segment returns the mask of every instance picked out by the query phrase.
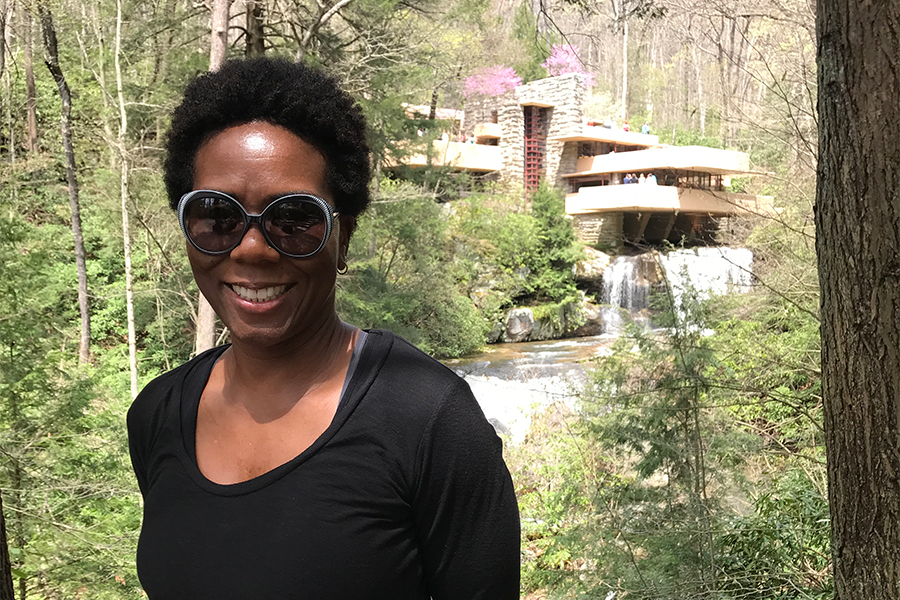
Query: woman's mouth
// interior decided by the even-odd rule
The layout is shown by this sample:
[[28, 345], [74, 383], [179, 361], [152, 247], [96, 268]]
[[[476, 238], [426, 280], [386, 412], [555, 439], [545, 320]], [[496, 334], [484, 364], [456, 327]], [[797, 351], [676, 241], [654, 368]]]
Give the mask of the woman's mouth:
[[252, 302], [264, 302], [269, 301], [283, 294], [288, 287], [284, 285], [255, 289], [248, 288], [235, 284], [230, 284], [230, 288], [242, 299]]

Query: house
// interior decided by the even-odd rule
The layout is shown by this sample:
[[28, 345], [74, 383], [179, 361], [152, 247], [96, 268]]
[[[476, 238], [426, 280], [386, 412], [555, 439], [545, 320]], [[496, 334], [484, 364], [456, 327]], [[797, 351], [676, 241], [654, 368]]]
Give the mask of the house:
[[[613, 248], [626, 243], [662, 244], [711, 240], [722, 219], [736, 215], [773, 213], [773, 198], [739, 193], [730, 190], [732, 177], [752, 175], [747, 153], [699, 146], [674, 146], [661, 144], [657, 136], [589, 123], [584, 114], [585, 89], [583, 75], [569, 74], [526, 83], [501, 96], [483, 98], [466, 103], [459, 133], [434, 140], [430, 155], [413, 155], [402, 160], [408, 166], [441, 165], [464, 171], [495, 174], [499, 179], [534, 189], [542, 178], [567, 191], [566, 211], [572, 218], [579, 236], [584, 242]], [[640, 176], [644, 183], [626, 184], [628, 175]]]

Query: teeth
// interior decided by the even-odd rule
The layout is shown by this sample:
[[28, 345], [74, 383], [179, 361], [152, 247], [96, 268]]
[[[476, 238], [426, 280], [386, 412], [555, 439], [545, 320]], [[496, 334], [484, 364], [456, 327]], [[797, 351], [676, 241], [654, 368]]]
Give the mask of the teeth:
[[256, 289], [247, 288], [237, 285], [230, 286], [236, 294], [243, 299], [254, 302], [264, 302], [273, 299], [285, 292], [286, 285]]

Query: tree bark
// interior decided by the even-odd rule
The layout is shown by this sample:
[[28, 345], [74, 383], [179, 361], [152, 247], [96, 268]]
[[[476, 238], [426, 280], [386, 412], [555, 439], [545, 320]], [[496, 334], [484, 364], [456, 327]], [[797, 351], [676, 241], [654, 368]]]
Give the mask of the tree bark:
[[76, 173], [76, 165], [71, 127], [71, 98], [69, 89], [59, 63], [56, 34], [50, 10], [43, 1], [37, 4], [40, 17], [44, 46], [47, 57], [45, 62], [58, 88], [61, 101], [61, 126], [66, 168], [66, 174], [70, 204], [78, 281], [78, 294], [81, 319], [81, 333], [79, 343], [79, 362], [83, 364], [90, 361], [90, 320], [85, 253], [80, 214], [79, 194]]
[[27, 151], [32, 154], [37, 153], [37, 142], [38, 136], [36, 112], [36, 93], [33, 63], [33, 41], [31, 12], [23, 6], [22, 15], [22, 20], [26, 90], [26, 116], [27, 130], [25, 143]]
[[138, 382], [134, 309], [132, 254], [128, 203], [129, 191], [128, 187], [129, 173], [129, 165], [126, 147], [126, 138], [128, 123], [124, 96], [121, 63], [122, 0], [117, 0], [116, 30], [114, 59], [115, 65], [117, 95], [120, 118], [120, 124], [118, 132], [118, 144], [120, 167], [120, 188], [123, 234], [123, 247], [126, 283], [126, 306], [129, 355], [130, 379], [132, 397], [136, 398], [138, 391]]
[[836, 600], [897, 600], [900, 596], [900, 191], [900, 75], [894, 61], [900, 53], [900, 4], [893, 1], [819, 0], [817, 18], [818, 50], [819, 158], [815, 222], [821, 296], [822, 374]]
[[0, 0], [0, 77], [3, 76], [5, 69], [6, 45], [6, 27], [8, 18], [9, 10], [6, 0]]
[[623, 11], [622, 22], [623, 33], [622, 50], [622, 94], [621, 98], [622, 106], [622, 111], [621, 116], [623, 123], [628, 120], [627, 107], [628, 75], [628, 45], [629, 33], [627, 21]]
[[263, 56], [265, 51], [265, 36], [262, 5], [253, 0], [248, 0], [246, 6], [246, 39], [245, 54], [250, 57], [259, 56]]
[[[231, 0], [214, 0], [211, 20], [210, 71], [217, 71], [225, 61], [227, 53], [227, 35]], [[210, 304], [203, 295], [199, 292], [195, 340], [195, 355], [216, 346], [216, 315]]]
[[0, 600], [15, 600], [15, 596], [11, 572], [11, 562], [8, 547], [8, 540], [5, 516], [3, 512], [2, 503], [2, 496], [0, 496]]
[[706, 134], [706, 115], [707, 109], [703, 86], [703, 68], [695, 46], [692, 46], [692, 61], [694, 68], [696, 82], [699, 111], [699, 125], [701, 133], [704, 135]]
[[211, 18], [210, 70], [211, 71], [217, 71], [225, 61], [227, 54], [229, 13], [231, 0], [214, 0]]

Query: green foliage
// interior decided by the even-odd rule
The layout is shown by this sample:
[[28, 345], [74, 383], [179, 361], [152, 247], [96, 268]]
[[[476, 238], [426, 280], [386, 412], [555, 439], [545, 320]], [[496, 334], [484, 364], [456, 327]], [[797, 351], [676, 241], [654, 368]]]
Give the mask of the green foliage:
[[[718, 298], [702, 302], [688, 289], [676, 307], [666, 293], [654, 298], [659, 308], [668, 310], [668, 329], [649, 332], [634, 327], [597, 360], [579, 412], [549, 423], [539, 420], [523, 447], [515, 452], [516, 479], [528, 485], [520, 494], [525, 522], [523, 580], [526, 591], [542, 590], [550, 597], [606, 597], [610, 591], [622, 597], [656, 599], [690, 597], [776, 599], [823, 599], [833, 594], [830, 570], [829, 533], [824, 471], [818, 372], [810, 367], [818, 352], [817, 322], [804, 308], [808, 300], [799, 294], [787, 299], [761, 289], [747, 296]], [[558, 493], [579, 509], [563, 514], [555, 502]]]
[[546, 37], [543, 33], [538, 31], [536, 18], [529, 3], [522, 1], [516, 9], [513, 21], [512, 34], [513, 38], [519, 42], [524, 51], [512, 65], [516, 72], [525, 83], [547, 77], [547, 71], [541, 64], [549, 57], [552, 44], [557, 42], [557, 35], [551, 34]]
[[834, 597], [833, 582], [830, 575], [830, 519], [827, 505], [823, 500], [823, 481], [813, 481], [805, 471], [793, 470], [774, 480], [755, 501], [753, 513], [735, 518], [727, 525], [727, 531], [722, 540], [723, 589], [748, 600], [826, 600]]
[[[711, 598], [823, 598], [829, 594], [827, 519], [823, 489], [817, 286], [811, 227], [810, 175], [789, 162], [810, 153], [798, 142], [815, 140], [813, 115], [795, 118], [810, 88], [775, 60], [774, 84], [763, 90], [769, 119], [736, 135], [756, 168], [777, 172], [777, 180], [734, 180], [733, 190], [774, 194], [782, 213], [758, 225], [746, 241], [756, 256], [755, 274], [768, 286], [743, 297], [692, 308], [697, 329], [683, 328], [670, 337], [639, 334], [624, 340], [601, 366], [580, 414], [553, 407], [521, 447], [510, 449], [523, 516], [525, 589], [545, 588], [550, 596], [680, 598], [701, 589]], [[92, 365], [75, 365], [79, 318], [56, 85], [40, 59], [40, 38], [34, 30], [38, 152], [25, 153], [24, 22], [9, 30], [0, 140], [0, 480], [16, 578], [24, 580], [29, 598], [141, 598], [133, 560], [141, 510], [127, 455], [123, 418], [130, 400], [119, 185], [118, 112], [113, 71], [114, 3], [66, 5], [52, 2], [62, 63], [71, 91], [93, 323]], [[479, 193], [456, 199], [473, 181], [441, 168], [405, 173], [418, 187], [384, 181], [377, 203], [362, 220], [352, 243], [351, 272], [342, 280], [338, 306], [345, 319], [362, 326], [391, 328], [437, 356], [454, 356], [475, 350], [504, 309], [527, 303], [538, 318], [561, 318], [567, 302], [577, 298], [570, 270], [578, 251], [558, 193], [543, 187], [526, 202], [522, 194]], [[539, 25], [531, 6], [522, 2], [508, 18], [484, 24], [485, 0], [451, 3], [354, 0], [316, 34], [305, 59], [335, 73], [359, 100], [369, 122], [375, 158], [419, 151], [451, 124], [407, 118], [401, 103], [428, 104], [436, 92], [441, 106], [459, 106], [461, 77], [483, 56], [513, 65], [526, 82], [543, 77], [550, 46], [562, 40]], [[129, 126], [123, 151], [129, 163], [138, 362], [141, 383], [191, 356], [196, 292], [160, 177], [161, 146], [170, 112], [188, 79], [208, 69], [208, 12], [188, 3], [125, 3], [121, 55]], [[722, 147], [718, 139], [673, 126], [664, 116], [686, 64], [660, 56], [653, 67], [639, 65], [646, 44], [640, 41], [629, 66], [630, 105], [641, 104], [631, 129], [650, 116], [661, 141]], [[292, 14], [268, 13], [267, 52], [295, 56], [298, 26], [305, 31], [316, 8], [297, 5]], [[706, 132], [719, 132], [726, 118], [713, 100], [707, 114]], [[702, 73], [707, 101], [718, 98], [708, 73]], [[697, 482], [699, 457], [706, 469], [706, 497]], [[243, 55], [242, 37], [228, 55]], [[711, 556], [717, 569], [713, 579], [705, 565]], [[489, 43], [507, 51], [493, 56]]]
[[487, 328], [471, 301], [457, 290], [452, 271], [444, 267], [450, 260], [445, 234], [446, 218], [440, 205], [418, 188], [409, 184], [386, 180], [382, 182], [380, 199], [361, 220], [351, 244], [351, 271], [343, 281], [338, 299], [339, 310], [345, 319], [362, 327], [383, 327], [391, 329], [436, 356], [455, 356], [472, 351], [482, 345]]
[[[52, 196], [28, 196], [32, 217], [24, 220], [13, 197], [5, 197], [9, 211], [0, 216], [0, 434], [0, 485], [7, 514], [7, 527], [17, 578], [22, 577], [32, 586], [73, 596], [86, 587], [95, 590], [95, 598], [139, 598], [139, 589], [132, 558], [141, 513], [131, 478], [121, 417], [128, 405], [104, 399], [103, 390], [93, 382], [94, 370], [80, 368], [73, 364], [77, 339], [69, 323], [77, 320], [77, 302], [71, 289], [75, 275], [70, 259], [71, 232], [56, 220]], [[127, 583], [116, 584], [116, 576]]]
[[563, 194], [559, 191], [543, 182], [538, 190], [531, 195], [532, 215], [537, 222], [540, 243], [528, 266], [533, 275], [529, 286], [535, 298], [557, 301], [574, 296], [575, 286], [573, 269], [574, 265], [582, 256], [576, 241], [574, 230], [571, 223], [566, 217]]
[[695, 130], [685, 129], [676, 126], [673, 132], [657, 132], [661, 139], [671, 137], [671, 144], [680, 146], [696, 145], [717, 148], [724, 148], [724, 142], [719, 138], [714, 136], [706, 135]]

